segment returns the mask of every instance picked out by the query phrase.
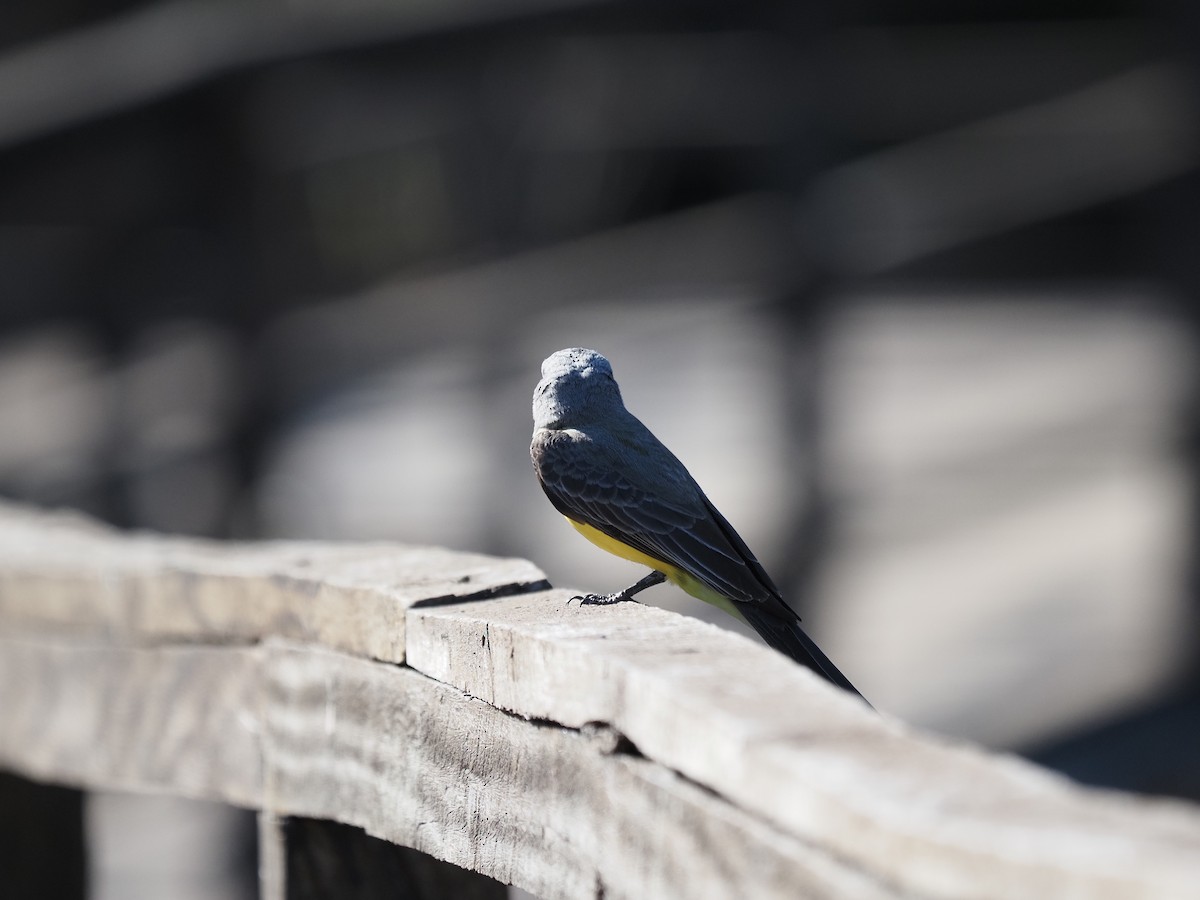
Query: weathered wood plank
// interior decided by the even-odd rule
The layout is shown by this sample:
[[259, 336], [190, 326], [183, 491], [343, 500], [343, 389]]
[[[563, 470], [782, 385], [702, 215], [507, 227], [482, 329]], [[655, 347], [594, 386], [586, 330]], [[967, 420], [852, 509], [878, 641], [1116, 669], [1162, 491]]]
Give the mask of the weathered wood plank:
[[316, 650], [279, 649], [272, 659], [265, 724], [268, 804], [294, 815], [331, 818], [531, 891], [546, 899], [581, 897], [886, 897], [894, 894], [829, 857], [763, 823], [648, 760], [612, 752], [612, 741], [555, 726], [531, 724], [414, 673]]
[[568, 593], [552, 591], [493, 601], [482, 607], [452, 606], [410, 611], [408, 665], [503, 709], [576, 727], [588, 722], [608, 722], [650, 758], [892, 884], [939, 897], [1193, 897], [1200, 883], [1200, 811], [1185, 804], [1084, 790], [1028, 764], [917, 734], [820, 682], [807, 671], [732, 634], [632, 603], [603, 608], [566, 607]]
[[403, 662], [405, 610], [414, 603], [518, 593], [544, 583], [545, 576], [527, 561], [392, 544], [343, 544], [300, 542], [226, 543], [117, 532], [78, 515], [42, 512], [0, 503], [0, 622], [7, 627], [38, 627], [80, 635], [104, 635], [120, 641], [196, 641], [208, 643], [252, 642], [270, 635], [317, 642], [354, 654], [394, 662]]
[[[898, 893], [650, 761], [620, 752], [604, 731], [593, 734], [525, 721], [410, 670], [318, 648], [267, 643], [253, 647], [97, 647], [46, 640], [1, 639], [0, 644], [0, 765], [37, 778], [88, 787], [152, 791], [237, 803], [276, 815], [331, 819], [536, 893], [546, 899], [592, 896], [640, 898], [752, 897], [896, 897]], [[279, 858], [271, 876], [278, 885]]]
[[[714, 627], [632, 603], [601, 609], [566, 607], [564, 592], [542, 591], [476, 603], [422, 606], [421, 601], [528, 590], [538, 572], [527, 564], [405, 548], [266, 545], [221, 546], [137, 536], [21, 513], [0, 513], [0, 764], [42, 779], [112, 789], [157, 790], [242, 804], [274, 814], [333, 819], [549, 897], [607, 896], [837, 896], [1191, 898], [1200, 882], [1200, 813], [1194, 806], [1084, 790], [1028, 765], [920, 735], [834, 690], [777, 654]], [[276, 634], [343, 647], [356, 655], [278, 641]], [[407, 660], [408, 669], [371, 661], [363, 655]]]
[[166, 792], [182, 796], [223, 801], [252, 808], [258, 806], [263, 791], [259, 701], [262, 686], [258, 662], [252, 652], [199, 646], [131, 649], [0, 637], [0, 766], [41, 780], [102, 789]]

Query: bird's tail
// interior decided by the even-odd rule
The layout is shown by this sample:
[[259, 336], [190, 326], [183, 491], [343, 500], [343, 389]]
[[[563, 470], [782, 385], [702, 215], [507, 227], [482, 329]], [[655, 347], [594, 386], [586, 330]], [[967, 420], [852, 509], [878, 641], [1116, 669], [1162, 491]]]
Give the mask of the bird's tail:
[[738, 611], [769, 646], [811, 669], [833, 684], [865, 700], [860, 693], [846, 677], [827, 657], [804, 631], [797, 616], [790, 619], [783, 618], [778, 614], [751, 603], [738, 604]]

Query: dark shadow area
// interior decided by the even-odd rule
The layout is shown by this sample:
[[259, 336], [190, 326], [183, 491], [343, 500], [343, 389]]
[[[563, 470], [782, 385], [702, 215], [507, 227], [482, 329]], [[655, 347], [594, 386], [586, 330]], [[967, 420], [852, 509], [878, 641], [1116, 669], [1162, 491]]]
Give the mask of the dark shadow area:
[[415, 850], [395, 845], [367, 834], [360, 829], [334, 822], [301, 818], [288, 818], [283, 825], [287, 851], [286, 875], [288, 900], [440, 900], [447, 897], [468, 900], [505, 900], [508, 889], [499, 882], [441, 861]]
[[0, 893], [12, 900], [84, 900], [87, 896], [87, 856], [85, 844], [82, 792], [71, 788], [36, 783], [6, 772], [0, 772]]
[[1123, 718], [1102, 724], [1062, 741], [1031, 749], [1027, 754], [1033, 761], [1061, 772], [1085, 784], [1146, 794], [1179, 797], [1200, 802], [1200, 769], [1196, 761], [1200, 740], [1200, 694], [1193, 693], [1169, 698]]

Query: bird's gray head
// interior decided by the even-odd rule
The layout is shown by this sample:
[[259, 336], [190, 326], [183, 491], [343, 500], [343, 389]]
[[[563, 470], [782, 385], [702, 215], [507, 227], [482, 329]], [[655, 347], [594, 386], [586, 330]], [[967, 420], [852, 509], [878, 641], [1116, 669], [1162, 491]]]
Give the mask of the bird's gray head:
[[542, 377], [535, 389], [533, 397], [533, 415], [535, 429], [572, 427], [587, 424], [595, 413], [622, 406], [620, 391], [613, 377], [611, 365], [605, 357], [591, 349], [569, 348], [554, 353], [543, 362], [541, 368]]

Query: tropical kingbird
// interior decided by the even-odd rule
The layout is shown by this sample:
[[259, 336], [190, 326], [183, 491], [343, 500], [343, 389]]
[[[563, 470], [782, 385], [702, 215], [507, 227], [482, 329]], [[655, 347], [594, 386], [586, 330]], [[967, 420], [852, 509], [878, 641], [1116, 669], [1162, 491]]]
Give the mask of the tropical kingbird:
[[540, 484], [554, 507], [586, 538], [615, 555], [651, 568], [652, 573], [625, 590], [609, 595], [588, 594], [579, 598], [584, 604], [606, 604], [632, 599], [636, 593], [669, 579], [686, 592], [745, 621], [770, 645], [843, 689], [859, 693], [801, 628], [800, 620], [740, 536], [707, 497], [681, 462], [625, 407], [608, 359], [593, 350], [573, 348], [556, 352], [544, 361], [533, 399], [534, 430], [530, 452]]

